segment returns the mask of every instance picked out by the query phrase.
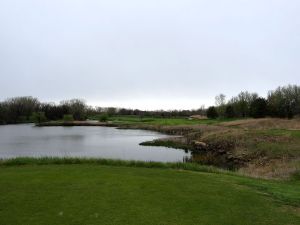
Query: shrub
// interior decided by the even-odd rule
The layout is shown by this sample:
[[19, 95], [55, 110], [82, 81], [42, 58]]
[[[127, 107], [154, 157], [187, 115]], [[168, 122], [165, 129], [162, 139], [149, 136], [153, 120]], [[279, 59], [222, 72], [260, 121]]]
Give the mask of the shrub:
[[218, 113], [215, 107], [213, 106], [212, 106], [208, 108], [207, 111], [207, 117], [211, 119], [214, 119], [218, 117]]
[[231, 118], [235, 117], [235, 114], [234, 109], [232, 105], [227, 105], [225, 111], [225, 117], [227, 118]]
[[80, 99], [72, 99], [70, 100], [66, 100], [61, 102], [60, 105], [63, 109], [64, 107], [65, 114], [71, 114], [73, 115], [73, 119], [76, 120], [82, 121], [86, 119], [87, 117], [86, 113], [87, 109], [87, 107], [85, 101]]
[[251, 103], [250, 110], [251, 116], [255, 118], [262, 118], [266, 116], [267, 114], [267, 101], [263, 98], [257, 98]]
[[104, 113], [105, 114], [101, 114], [99, 118], [100, 123], [101, 122], [105, 122], [108, 121], [108, 114]]
[[74, 119], [72, 114], [65, 114], [63, 117], [63, 121], [73, 121]]
[[47, 119], [44, 112], [36, 112], [34, 113], [33, 113], [31, 117], [31, 121], [36, 122], [34, 123], [39, 123], [46, 122], [47, 120]]
[[17, 118], [17, 122], [20, 123], [25, 123], [30, 121], [28, 120], [27, 120], [26, 116], [20, 116], [18, 117]]

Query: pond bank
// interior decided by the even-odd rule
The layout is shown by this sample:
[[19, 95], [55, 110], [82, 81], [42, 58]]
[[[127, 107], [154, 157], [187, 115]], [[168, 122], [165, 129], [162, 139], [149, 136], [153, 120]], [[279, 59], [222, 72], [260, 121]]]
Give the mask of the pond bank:
[[[104, 123], [98, 123], [99, 126], [111, 126], [120, 129], [138, 129], [155, 131], [173, 136], [166, 139], [160, 139], [141, 143], [141, 145], [148, 146], [161, 146], [182, 149], [190, 151], [192, 156], [187, 162], [200, 162], [201, 164], [212, 165], [223, 168], [230, 169], [237, 169], [241, 172], [249, 176], [271, 179], [289, 179], [297, 174], [300, 174], [300, 130], [290, 130], [300, 126], [300, 120], [289, 120], [268, 118], [264, 119], [248, 119], [238, 120], [234, 122], [211, 121], [197, 121], [183, 120], [179, 123], [177, 119], [167, 118], [150, 121], [140, 121], [121, 120], [113, 119], [112, 122]], [[63, 126], [63, 123], [58, 124]]]
[[107, 122], [89, 121], [49, 121], [51, 122], [46, 122], [35, 124], [35, 125], [39, 127], [54, 126], [101, 126], [112, 127], [116, 127], [116, 125], [112, 123]]
[[210, 131], [223, 130], [222, 127], [211, 125], [207, 125], [203, 124], [199, 125], [174, 125], [166, 126], [141, 123], [140, 124], [134, 123], [119, 123], [109, 122], [87, 121], [73, 121], [69, 122], [57, 121], [52, 122], [48, 122], [36, 125], [39, 126], [96, 126], [115, 127], [118, 129], [134, 129], [154, 131], [173, 136], [174, 137], [162, 138], [156, 139], [152, 141], [146, 141], [139, 144], [143, 146], [155, 146], [166, 147], [176, 149], [180, 149], [191, 152], [191, 157], [185, 159], [185, 162], [194, 162], [203, 164], [216, 166], [225, 169], [236, 169], [244, 166], [245, 160], [240, 158], [235, 157], [230, 154], [230, 144], [226, 143], [220, 143], [216, 144], [211, 141], [207, 144], [202, 142], [204, 144], [200, 145], [198, 140], [202, 135], [204, 131]]

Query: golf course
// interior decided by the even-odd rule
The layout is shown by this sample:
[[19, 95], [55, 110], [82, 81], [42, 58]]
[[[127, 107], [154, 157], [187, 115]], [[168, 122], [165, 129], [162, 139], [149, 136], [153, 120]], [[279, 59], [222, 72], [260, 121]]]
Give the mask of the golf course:
[[300, 0], [251, 0], [246, 1], [164, 0], [151, 1], [121, 0], [100, 1], [96, 0], [0, 0], [0, 225], [300, 225], [300, 15]]
[[[166, 119], [127, 117], [112, 117], [107, 123], [95, 124], [101, 126], [112, 126], [130, 130], [140, 129], [157, 131], [167, 134], [175, 134], [175, 138], [160, 139], [152, 145], [164, 146], [174, 148], [186, 147], [191, 150], [193, 159], [189, 162], [161, 162], [141, 161], [78, 157], [21, 157], [0, 159], [0, 191], [5, 194], [0, 195], [0, 224], [7, 225], [80, 224], [91, 225], [95, 224], [116, 225], [136, 224], [163, 225], [181, 225], [202, 224], [225, 225], [286, 224], [295, 225], [300, 224], [300, 202], [299, 143], [298, 120], [263, 119], [259, 120], [191, 120], [182, 118]], [[221, 168], [213, 161], [200, 161], [194, 160], [197, 154], [207, 156], [211, 151], [206, 153], [196, 148], [190, 141], [191, 136], [198, 141], [215, 147], [217, 142], [223, 149], [221, 156], [228, 160], [243, 151], [243, 158], [239, 158], [239, 162], [243, 160], [244, 164], [237, 164], [236, 169]], [[66, 122], [46, 123], [44, 128], [36, 128], [39, 133], [50, 128], [47, 126], [62, 127]], [[66, 126], [81, 127], [81, 123], [72, 122]], [[218, 158], [219, 154], [209, 155]], [[100, 128], [92, 128], [86, 127], [87, 130]], [[234, 145], [226, 144], [233, 141]], [[180, 138], [176, 134], [181, 134]]]
[[246, 225], [263, 224], [269, 225], [282, 224], [300, 224], [299, 208], [300, 204], [299, 186], [300, 184], [299, 177], [294, 177], [288, 181], [271, 181], [240, 176], [235, 173], [195, 164], [149, 163], [142, 163], [126, 161], [48, 158], [41, 159], [21, 158], [2, 161], [0, 168], [0, 199], [0, 212], [1, 224], [6, 225], [10, 224], [19, 225], [28, 224], [35, 225], [60, 224], [84, 224], [88, 225], [99, 224], [111, 225], [140, 224], [159, 225], [212, 224], [229, 225], [242, 224]]

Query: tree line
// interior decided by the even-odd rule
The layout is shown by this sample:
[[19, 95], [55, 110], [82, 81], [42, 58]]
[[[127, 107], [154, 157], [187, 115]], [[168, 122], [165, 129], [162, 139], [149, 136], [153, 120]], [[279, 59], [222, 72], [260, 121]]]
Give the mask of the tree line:
[[179, 117], [188, 117], [192, 115], [207, 115], [208, 118], [243, 118], [248, 117], [261, 118], [266, 116], [284, 118], [292, 118], [300, 114], [300, 86], [294, 85], [287, 85], [268, 92], [268, 94], [266, 98], [260, 96], [256, 93], [251, 93], [247, 91], [242, 92], [226, 101], [226, 96], [222, 94], [216, 96], [216, 101], [215, 106], [212, 106], [207, 109], [203, 106], [198, 109], [192, 110], [164, 110], [148, 111], [136, 109], [131, 109], [111, 107], [94, 107], [88, 106], [84, 100], [80, 99], [63, 100], [59, 104], [51, 103], [44, 103], [33, 97], [20, 97], [10, 98], [0, 103], [0, 124], [11, 124], [27, 122], [40, 122], [58, 120], [85, 120], [90, 117], [100, 117], [104, 115], [109, 116], [123, 116], [127, 115], [138, 116], [142, 118], [147, 116], [164, 118]]
[[84, 100], [76, 99], [69, 100], [60, 102], [59, 104], [51, 103], [42, 103], [36, 98], [30, 96], [28, 97], [20, 97], [10, 98], [0, 103], [0, 124], [13, 124], [27, 122], [42, 122], [52, 120], [61, 120], [65, 117], [71, 116], [74, 120], [85, 120], [87, 117], [87, 110], [88, 108]]
[[147, 116], [168, 118], [173, 117], [185, 117], [196, 114], [206, 115], [206, 111], [204, 106], [196, 110], [174, 110], [166, 111], [164, 110], [148, 111], [136, 109], [131, 109], [111, 107], [96, 107], [88, 106], [84, 100], [80, 99], [74, 99], [61, 101], [59, 104], [51, 103], [42, 103], [36, 98], [29, 96], [24, 97], [18, 97], [10, 98], [0, 103], [0, 124], [13, 124], [29, 122], [41, 122], [61, 120], [68, 121], [74, 120], [81, 121], [85, 120], [90, 117], [93, 118], [101, 118], [112, 116], [126, 116], [130, 115], [134, 116], [138, 116], [142, 118]]
[[294, 85], [289, 85], [287, 86], [279, 87], [276, 89], [268, 92], [268, 94], [266, 98], [260, 96], [256, 93], [251, 93], [247, 91], [243, 92], [240, 92], [237, 96], [233, 97], [227, 101], [225, 95], [221, 94], [215, 97], [216, 101], [215, 106], [212, 106], [207, 109], [207, 117], [210, 118], [246, 118], [244, 117], [262, 118], [267, 116], [271, 117], [286, 118], [292, 118], [296, 116], [300, 115], [300, 86]]

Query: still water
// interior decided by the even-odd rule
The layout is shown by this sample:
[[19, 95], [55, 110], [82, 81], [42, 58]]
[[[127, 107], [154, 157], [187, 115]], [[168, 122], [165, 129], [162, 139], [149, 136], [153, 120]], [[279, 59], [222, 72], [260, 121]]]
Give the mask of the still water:
[[162, 138], [168, 136], [156, 132], [140, 130], [124, 130], [108, 127], [37, 127], [28, 124], [24, 125], [10, 125], [0, 126], [0, 158], [11, 158], [20, 156], [33, 157], [51, 156], [66, 157], [94, 157], [115, 159], [151, 161], [166, 162], [181, 162], [190, 157], [190, 153], [187, 153], [182, 150], [172, 149], [164, 147], [140, 146], [139, 143], [146, 141], [150, 141], [157, 138]]

